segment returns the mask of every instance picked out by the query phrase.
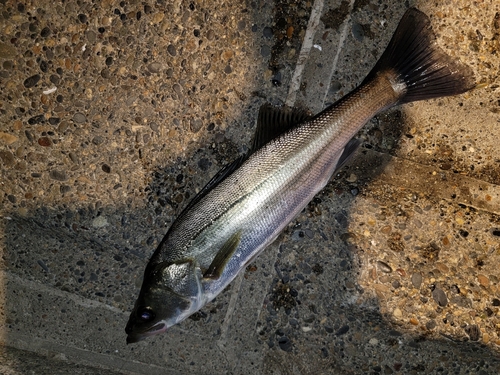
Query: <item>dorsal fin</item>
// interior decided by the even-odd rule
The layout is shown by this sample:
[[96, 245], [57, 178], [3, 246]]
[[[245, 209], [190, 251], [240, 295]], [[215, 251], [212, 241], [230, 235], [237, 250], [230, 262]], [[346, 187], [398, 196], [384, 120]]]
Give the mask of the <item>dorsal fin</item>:
[[300, 124], [312, 118], [312, 116], [302, 109], [291, 107], [279, 107], [266, 103], [260, 107], [257, 122], [257, 126], [251, 150], [252, 153], [273, 139]]

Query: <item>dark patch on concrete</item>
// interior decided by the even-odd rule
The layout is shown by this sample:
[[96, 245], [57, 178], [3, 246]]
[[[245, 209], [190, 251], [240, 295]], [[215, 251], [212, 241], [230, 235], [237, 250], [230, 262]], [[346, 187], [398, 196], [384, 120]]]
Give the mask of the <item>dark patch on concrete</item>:
[[325, 13], [320, 19], [324, 24], [326, 29], [332, 29], [337, 30], [346, 18], [349, 13], [349, 1], [342, 1], [341, 5], [337, 8], [331, 9]]
[[[298, 0], [275, 0], [272, 30], [275, 44], [271, 47], [271, 56], [269, 60], [269, 68], [276, 74], [282, 67], [280, 61], [281, 57], [288, 51], [293, 48], [299, 51], [302, 43], [301, 31], [307, 29], [312, 3], [305, 2]], [[265, 28], [265, 36], [269, 35], [269, 28]], [[292, 59], [296, 61], [296, 55]]]

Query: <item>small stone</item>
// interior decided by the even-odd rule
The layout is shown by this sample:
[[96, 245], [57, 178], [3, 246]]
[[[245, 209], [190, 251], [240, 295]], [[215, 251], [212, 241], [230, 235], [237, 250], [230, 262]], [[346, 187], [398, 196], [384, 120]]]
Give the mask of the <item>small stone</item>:
[[55, 125], [59, 124], [60, 120], [60, 118], [56, 117], [50, 117], [48, 121], [50, 125], [56, 126]]
[[60, 188], [60, 193], [63, 194], [64, 194], [70, 191], [71, 190], [71, 186], [67, 185], [61, 185]]
[[234, 52], [230, 50], [223, 52], [221, 58], [222, 56], [222, 59], [226, 61], [230, 59], [234, 56]]
[[12, 134], [1, 132], [0, 133], [0, 140], [4, 142], [5, 144], [9, 145], [16, 142], [19, 138], [16, 136]]
[[449, 271], [449, 267], [444, 264], [445, 263], [437, 262], [435, 265], [436, 268], [441, 272], [445, 274], [447, 274]]
[[382, 226], [381, 231], [382, 233], [387, 235], [388, 233], [389, 235], [392, 229], [390, 225], [388, 225], [383, 227]]
[[406, 277], [406, 271], [404, 269], [400, 268], [396, 269], [396, 272], [402, 277]]
[[400, 319], [402, 318], [402, 312], [399, 308], [395, 308], [397, 309], [394, 309], [393, 314], [395, 318]]
[[68, 177], [65, 171], [52, 170], [49, 174], [50, 178], [60, 181], [66, 181]]
[[37, 262], [40, 267], [46, 272], [49, 272], [49, 268], [47, 266], [42, 260], [38, 260]]
[[90, 30], [86, 32], [87, 40], [91, 43], [95, 43], [97, 36], [95, 32], [91, 30]]
[[174, 45], [170, 44], [167, 48], [167, 52], [172, 56], [176, 56], [176, 49]]
[[44, 115], [37, 115], [28, 119], [28, 124], [30, 125], [34, 125], [39, 123], [43, 123], [45, 120], [45, 119]]
[[437, 302], [439, 306], [443, 307], [447, 306], [448, 302], [448, 300], [445, 293], [442, 289], [436, 287], [432, 292], [433, 299]]
[[410, 323], [413, 325], [417, 326], [419, 323], [417, 319], [413, 317], [411, 318], [410, 319]]
[[101, 168], [102, 168], [102, 170], [106, 173], [110, 173], [111, 171], [111, 169], [109, 165], [105, 164], [103, 164]]
[[477, 341], [479, 340], [481, 336], [481, 332], [479, 327], [478, 326], [474, 324], [475, 325], [468, 325], [465, 329], [465, 331], [469, 337], [471, 341]]
[[454, 284], [450, 287], [450, 291], [455, 294], [460, 294], [460, 287], [459, 289], [458, 285]]
[[99, 216], [92, 220], [92, 226], [95, 228], [100, 228], [104, 227], [108, 225], [108, 223], [107, 219], [103, 216]]
[[196, 119], [191, 119], [190, 124], [190, 130], [194, 133], [196, 133], [202, 128], [203, 124], [202, 120], [198, 118], [194, 118]]
[[387, 273], [391, 273], [393, 271], [391, 267], [386, 263], [382, 261], [377, 261], [377, 265], [378, 269], [379, 269], [383, 272]]
[[52, 145], [52, 141], [47, 137], [42, 137], [38, 139], [38, 144], [44, 147], [50, 147]]
[[30, 88], [35, 86], [40, 80], [41, 79], [40, 75], [37, 74], [27, 78], [23, 83], [26, 88]]
[[199, 160], [198, 164], [199, 168], [203, 171], [207, 171], [209, 167], [211, 164], [208, 158], [203, 158]]
[[14, 156], [10, 151], [0, 150], [0, 159], [2, 162], [4, 166], [10, 166], [14, 165], [15, 160]]
[[79, 161], [78, 157], [74, 152], [70, 152], [69, 155], [70, 160], [74, 163], [77, 164], [79, 163]]
[[437, 325], [435, 321], [436, 320], [430, 320], [426, 323], [426, 327], [429, 331], [430, 330], [434, 329]]
[[86, 120], [86, 116], [84, 114], [77, 112], [79, 113], [75, 113], [73, 117], [73, 121], [76, 123], [84, 123]]
[[153, 62], [147, 66], [148, 70], [152, 73], [160, 73], [162, 65], [161, 64], [157, 62]]
[[265, 57], [269, 57], [271, 54], [271, 48], [269, 46], [265, 45], [264, 44], [261, 48], [261, 56], [267, 58]]
[[479, 283], [484, 287], [488, 287], [490, 283], [488, 277], [484, 275], [480, 274], [477, 277]]
[[385, 284], [390, 282], [391, 278], [390, 280], [389, 276], [385, 275], [381, 276], [380, 276], [379, 280], [380, 282]]
[[150, 122], [149, 125], [151, 129], [152, 130], [157, 133], [159, 132], [159, 127], [157, 123], [155, 122]]
[[54, 85], [58, 85], [60, 81], [60, 77], [58, 75], [54, 74], [51, 74], [49, 78], [50, 82], [54, 84]]
[[84, 14], [79, 14], [78, 17], [78, 19], [82, 24], [87, 22], [88, 21], [88, 17]]
[[411, 277], [411, 281], [413, 285], [416, 289], [419, 289], [422, 283], [422, 275], [419, 273], [413, 273]]
[[[155, 13], [155, 15], [153, 17], [153, 23], [156, 23], [154, 24], [161, 22], [164, 18], [165, 14], [162, 12], [157, 12], [159, 13]], [[145, 13], [147, 13], [146, 11]]]
[[265, 28], [264, 26], [263, 32], [263, 36], [266, 38], [271, 38], [273, 36], [273, 32], [271, 27], [266, 26]]
[[284, 336], [283, 336], [278, 339], [278, 344], [281, 350], [283, 350], [286, 352], [291, 352], [293, 348], [293, 347], [292, 343], [288, 337]]
[[357, 176], [353, 173], [351, 173], [347, 179], [346, 177], [346, 181], [352, 183], [356, 181], [357, 181]]
[[361, 42], [364, 38], [364, 33], [363, 26], [360, 24], [356, 22], [354, 22], [352, 26], [352, 33], [355, 39]]
[[347, 325], [343, 325], [345, 326], [340, 327], [335, 334], [336, 336], [340, 336], [345, 334], [349, 331], [350, 327]]

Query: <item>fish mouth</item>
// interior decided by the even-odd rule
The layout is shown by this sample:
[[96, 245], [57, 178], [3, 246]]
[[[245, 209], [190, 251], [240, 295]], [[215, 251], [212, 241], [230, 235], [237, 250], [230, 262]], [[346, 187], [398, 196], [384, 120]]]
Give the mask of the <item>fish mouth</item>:
[[131, 333], [132, 329], [128, 330], [126, 330], [128, 334], [126, 339], [127, 343], [128, 344], [135, 343], [143, 340], [149, 337], [166, 331], [167, 327], [165, 323], [159, 323], [154, 326], [143, 332], [132, 332]]

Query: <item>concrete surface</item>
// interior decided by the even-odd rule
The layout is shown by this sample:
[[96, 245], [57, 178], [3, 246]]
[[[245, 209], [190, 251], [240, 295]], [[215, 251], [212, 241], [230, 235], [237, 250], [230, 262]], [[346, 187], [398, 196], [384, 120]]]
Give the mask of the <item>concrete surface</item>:
[[[52, 374], [57, 373], [192, 374], [498, 374], [500, 370], [500, 145], [500, 110], [498, 76], [500, 69], [500, 4], [496, 1], [345, 1], [140, 1], [17, 2], [5, 0], [0, 1], [0, 160], [0, 227], [2, 262], [0, 269], [0, 370], [6, 374]], [[217, 298], [196, 315], [162, 335], [127, 347], [124, 328], [139, 288], [145, 264], [177, 214], [218, 169], [248, 149], [258, 108], [265, 102], [296, 104], [316, 112], [357, 86], [377, 60], [407, 6], [416, 6], [430, 15], [441, 46], [474, 69], [480, 88], [462, 96], [407, 105], [375, 117], [360, 134], [365, 140], [362, 150], [291, 224], [278, 240]]]

